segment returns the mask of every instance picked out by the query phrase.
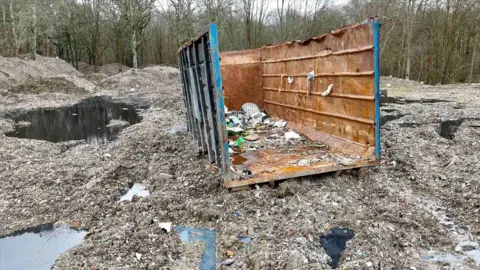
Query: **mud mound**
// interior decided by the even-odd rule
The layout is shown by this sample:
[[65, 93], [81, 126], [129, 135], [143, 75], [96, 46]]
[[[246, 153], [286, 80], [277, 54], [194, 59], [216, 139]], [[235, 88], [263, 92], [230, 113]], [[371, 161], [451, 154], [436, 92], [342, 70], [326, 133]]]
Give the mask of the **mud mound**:
[[130, 68], [120, 63], [111, 63], [100, 66], [98, 66], [96, 72], [93, 65], [90, 65], [84, 62], [79, 62], [78, 65], [78, 69], [81, 73], [85, 74], [100, 73], [106, 74], [108, 78], [108, 76], [112, 76], [129, 69]]
[[69, 94], [76, 93], [85, 93], [89, 92], [82, 88], [77, 86], [70, 81], [66, 79], [61, 77], [55, 78], [43, 78], [23, 84], [19, 85], [13, 87], [8, 90], [10, 93], [19, 94], [37, 94], [49, 92], [61, 92]]
[[100, 82], [99, 86], [106, 90], [115, 90], [121, 92], [125, 92], [129, 91], [133, 92], [140, 89], [144, 91], [154, 90], [163, 86], [179, 85], [179, 70], [173, 67], [159, 66], [155, 66], [137, 70], [129, 70], [110, 77]]
[[39, 80], [51, 79], [55, 81], [59, 78], [69, 81], [75, 86], [90, 92], [94, 89], [95, 85], [85, 79], [80, 78], [81, 73], [68, 63], [60, 59], [37, 56], [37, 60], [33, 60], [16, 58], [6, 58], [0, 57], [0, 89], [8, 89], [23, 85], [31, 85], [35, 83]]
[[98, 72], [106, 74], [108, 76], [112, 76], [117, 74], [123, 71], [125, 71], [129, 69], [128, 67], [119, 63], [111, 63], [99, 67]]
[[86, 74], [81, 77], [87, 80], [88, 80], [97, 84], [99, 83], [103, 80], [109, 77], [104, 73], [88, 73]]

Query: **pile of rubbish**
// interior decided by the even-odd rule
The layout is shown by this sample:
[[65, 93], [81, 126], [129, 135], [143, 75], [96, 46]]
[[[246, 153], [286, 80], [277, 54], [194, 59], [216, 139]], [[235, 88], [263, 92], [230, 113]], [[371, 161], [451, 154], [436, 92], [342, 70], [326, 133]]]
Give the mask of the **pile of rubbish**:
[[309, 141], [297, 133], [286, 128], [288, 122], [280, 119], [275, 122], [267, 116], [264, 112], [261, 112], [257, 105], [252, 103], [245, 103], [242, 107], [240, 111], [229, 111], [226, 107], [225, 110], [227, 125], [227, 130], [229, 138], [230, 153], [235, 154], [237, 149], [245, 150], [268, 149], [275, 149], [279, 146], [305, 144]]

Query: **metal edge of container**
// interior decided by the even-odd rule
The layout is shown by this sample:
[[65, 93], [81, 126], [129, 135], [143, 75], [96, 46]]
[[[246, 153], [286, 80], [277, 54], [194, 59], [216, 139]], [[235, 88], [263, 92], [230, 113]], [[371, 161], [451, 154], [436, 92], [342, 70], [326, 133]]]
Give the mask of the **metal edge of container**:
[[371, 21], [371, 25], [373, 25], [374, 47], [374, 76], [375, 98], [375, 141], [376, 145], [375, 149], [375, 153], [378, 160], [381, 158], [380, 123], [380, 63], [380, 45], [379, 38], [381, 22], [377, 19]]
[[222, 81], [220, 61], [220, 54], [218, 42], [218, 37], [217, 28], [216, 24], [210, 24], [208, 29], [209, 33], [209, 40], [211, 53], [212, 63], [214, 71], [214, 81], [215, 87], [217, 91], [216, 97], [217, 111], [217, 119], [219, 134], [223, 147], [220, 147], [223, 161], [222, 164], [222, 168], [223, 180], [226, 182], [231, 180], [230, 164], [229, 149], [227, 132], [226, 127], [224, 99], [223, 94]]

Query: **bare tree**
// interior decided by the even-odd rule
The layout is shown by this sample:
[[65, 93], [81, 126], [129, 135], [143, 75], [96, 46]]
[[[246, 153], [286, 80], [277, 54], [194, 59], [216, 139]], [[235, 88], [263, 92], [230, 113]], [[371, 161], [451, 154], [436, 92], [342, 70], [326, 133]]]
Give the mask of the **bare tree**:
[[139, 44], [139, 36], [148, 24], [150, 21], [153, 8], [154, 8], [155, 0], [113, 0], [113, 1], [117, 8], [116, 12], [122, 15], [121, 16], [124, 21], [127, 28], [130, 33], [131, 46], [132, 56], [133, 68], [138, 69], [138, 57], [137, 52]]

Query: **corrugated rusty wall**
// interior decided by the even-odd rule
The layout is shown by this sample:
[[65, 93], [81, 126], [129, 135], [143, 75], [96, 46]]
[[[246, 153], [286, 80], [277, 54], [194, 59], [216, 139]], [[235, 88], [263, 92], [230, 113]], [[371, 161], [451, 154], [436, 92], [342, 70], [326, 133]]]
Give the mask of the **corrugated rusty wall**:
[[248, 50], [220, 53], [221, 62], [221, 69], [222, 75], [225, 104], [229, 110], [239, 110], [244, 103], [249, 102], [253, 102], [263, 109], [264, 94], [262, 90], [261, 61], [261, 49], [257, 49], [253, 50]]
[[[265, 109], [268, 114], [287, 120], [310, 130], [314, 133], [318, 131], [367, 146], [375, 147], [375, 109], [373, 27], [371, 23], [364, 23], [343, 28], [312, 39], [300, 42], [297, 41], [262, 47], [262, 71]], [[307, 74], [313, 70], [315, 75], [311, 83], [310, 94], [307, 93]], [[334, 84], [331, 92], [327, 97], [320, 96], [330, 84]], [[288, 82], [288, 76], [293, 76], [293, 84]]]

